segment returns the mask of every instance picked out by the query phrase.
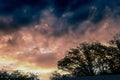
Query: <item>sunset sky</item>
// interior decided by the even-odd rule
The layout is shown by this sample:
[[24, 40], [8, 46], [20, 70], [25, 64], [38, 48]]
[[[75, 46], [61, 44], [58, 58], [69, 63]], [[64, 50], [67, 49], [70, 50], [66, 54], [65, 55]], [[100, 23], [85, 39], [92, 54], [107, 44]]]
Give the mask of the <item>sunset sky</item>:
[[104, 44], [108, 44], [107, 43], [116, 33], [120, 32], [120, 0], [0, 0], [0, 69], [4, 69], [12, 71], [13, 70], [20, 70], [34, 72], [38, 72], [46, 74], [52, 71], [57, 69], [57, 61], [64, 57], [65, 52], [71, 48], [76, 46], [80, 43], [85, 41], [88, 42], [100, 41]]

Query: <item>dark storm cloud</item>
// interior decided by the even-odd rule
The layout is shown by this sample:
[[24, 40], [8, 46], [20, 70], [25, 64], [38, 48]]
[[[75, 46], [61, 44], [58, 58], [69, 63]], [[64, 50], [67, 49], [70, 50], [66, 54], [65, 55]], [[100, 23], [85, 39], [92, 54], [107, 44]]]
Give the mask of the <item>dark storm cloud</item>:
[[[12, 29], [10, 28], [14, 29], [18, 28], [24, 25], [28, 25], [32, 23], [36, 23], [39, 22], [40, 16], [40, 14], [41, 10], [45, 9], [48, 5], [48, 2], [44, 0], [0, 0], [0, 16], [5, 17], [3, 18], [11, 17], [12, 20], [10, 21], [9, 19], [9, 22], [3, 21], [5, 22], [1, 21], [0, 20], [1, 27], [0, 25], [0, 29], [6, 30], [8, 29]], [[8, 25], [5, 24], [7, 23]]]
[[[93, 27], [95, 27], [95, 26], [91, 26], [91, 23], [93, 24], [96, 24], [101, 23], [99, 22], [103, 21], [108, 18], [115, 19], [115, 18], [119, 18], [120, 11], [119, 6], [120, 8], [120, 1], [116, 0], [118, 1], [108, 0], [55, 0], [55, 9], [54, 11], [55, 15], [59, 18], [59, 22], [58, 20], [56, 24], [55, 22], [56, 27], [59, 27], [63, 27], [57, 31], [56, 32], [56, 28], [55, 29], [54, 33], [52, 33], [56, 36], [62, 35], [63, 34], [69, 32], [70, 28], [75, 34], [78, 30], [79, 35], [82, 34], [84, 34], [88, 28]], [[84, 23], [86, 24], [83, 27], [83, 24], [81, 27], [81, 23], [82, 24]], [[85, 23], [86, 22], [84, 21], [89, 21], [90, 23]], [[97, 24], [96, 27], [97, 30], [99, 27], [97, 28]], [[84, 27], [84, 29], [82, 28]]]
[[[37, 8], [35, 9], [39, 8], [39, 10], [41, 10], [47, 6], [48, 6], [47, 3], [48, 5], [48, 1], [44, 0], [0, 0], [1, 6], [0, 10], [1, 8], [1, 13], [6, 14], [12, 13], [13, 12], [22, 7], [29, 6], [32, 8]], [[31, 10], [31, 12], [32, 12], [32, 11]]]
[[[111, 16], [115, 18], [116, 17], [117, 19], [120, 13], [118, 6], [119, 7], [120, 2], [119, 0], [115, 1], [111, 0], [0, 0], [0, 18], [3, 17], [7, 20], [4, 20], [4, 22], [1, 18], [0, 23], [0, 29], [3, 30], [8, 30], [18, 29], [24, 26], [25, 26], [29, 27], [32, 23], [32, 25], [40, 24], [41, 20], [42, 22], [43, 17], [46, 17], [46, 15], [43, 15], [43, 11], [51, 8], [53, 10], [49, 13], [52, 14], [48, 16], [54, 15], [56, 18], [57, 19], [52, 22], [51, 26], [48, 26], [53, 30], [52, 35], [57, 36], [59, 36], [69, 32], [70, 28], [73, 32], [76, 32], [76, 30], [81, 29], [78, 31], [81, 33], [85, 32], [85, 31], [88, 27], [85, 26], [87, 28], [82, 29], [80, 28], [84, 27], [84, 26], [78, 26], [85, 21], [89, 20], [90, 21], [93, 23], [98, 23], [107, 18], [106, 15], [107, 11], [109, 8], [111, 12], [114, 12], [108, 15], [108, 17], [112, 17], [110, 16], [113, 15], [115, 16]], [[46, 30], [43, 30], [42, 33], [44, 34], [49, 31]], [[106, 9], [107, 7], [108, 9]], [[9, 18], [11, 19], [8, 19]], [[49, 24], [49, 21], [48, 22]]]

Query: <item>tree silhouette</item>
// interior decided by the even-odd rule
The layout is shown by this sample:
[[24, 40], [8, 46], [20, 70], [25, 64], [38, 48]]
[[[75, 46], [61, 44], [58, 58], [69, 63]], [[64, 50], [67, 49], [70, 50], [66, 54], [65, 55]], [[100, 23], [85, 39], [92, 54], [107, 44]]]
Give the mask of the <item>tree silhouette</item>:
[[[114, 39], [110, 40], [110, 44], [115, 47], [113, 49], [113, 47], [108, 50], [110, 50], [112, 54], [112, 59], [110, 59], [110, 66], [113, 71], [114, 74], [120, 74], [120, 33], [118, 33], [112, 38]], [[114, 54], [113, 55], [113, 53], [114, 53]]]
[[[71, 48], [69, 52], [68, 50], [66, 55], [62, 60], [58, 61], [58, 69], [65, 70], [63, 71], [67, 71], [71, 74], [75, 76], [81, 76], [94, 75], [99, 74], [103, 72], [105, 72], [105, 70], [102, 70], [106, 67], [108, 66], [106, 65], [107, 66], [103, 65], [107, 63], [104, 59], [105, 55], [105, 51], [107, 47], [99, 43], [94, 43], [90, 44], [86, 43], [81, 43], [79, 47], [72, 49]], [[106, 72], [108, 69], [109, 68], [106, 68]]]
[[1, 71], [0, 72], [0, 80], [9, 80], [10, 76], [8, 72], [4, 70], [3, 70]]
[[[77, 77], [82, 76], [89, 76], [96, 75], [113, 74], [120, 74], [120, 51], [118, 46], [111, 46], [113, 45], [106, 46], [98, 42], [94, 42], [96, 43], [81, 43], [78, 47], [70, 49], [70, 50], [66, 52], [65, 57], [59, 61], [58, 62], [58, 70], [64, 71], [69, 73], [69, 75]], [[64, 77], [59, 74], [59, 76], [58, 75], [58, 73], [55, 74], [54, 75], [53, 73], [54, 79], [51, 80], [60, 80], [58, 78], [59, 77]], [[57, 78], [58, 79], [55, 79], [56, 76]]]
[[56, 71], [54, 73], [53, 71], [51, 78], [50, 76], [50, 80], [60, 80], [62, 77], [62, 75]]
[[114, 39], [110, 40], [110, 44], [111, 44], [118, 48], [119, 50], [120, 48], [120, 33], [118, 33], [112, 38]]
[[15, 71], [10, 74], [11, 73], [9, 73], [5, 70], [1, 70], [0, 73], [0, 80], [41, 80], [37, 78], [39, 77], [38, 76], [34, 74], [30, 73], [24, 73], [19, 71]]
[[[101, 75], [106, 75], [110, 74], [114, 75], [116, 74], [120, 74], [120, 33], [119, 33], [115, 35], [112, 40], [109, 41], [110, 44], [107, 46], [102, 44], [98, 42], [93, 43], [89, 44], [91, 43], [81, 43], [78, 47], [74, 48], [71, 49], [67, 51], [64, 58], [58, 61], [58, 69], [56, 73], [52, 74], [52, 76], [51, 80], [62, 80], [62, 78], [67, 77], [77, 77], [84, 76]], [[62, 71], [69, 73], [70, 74], [62, 74], [57, 72]]]
[[52, 77], [51, 75], [50, 80], [63, 80], [65, 78], [71, 77], [71, 75], [67, 74], [63, 75], [62, 76], [59, 72], [55, 71], [52, 73]]

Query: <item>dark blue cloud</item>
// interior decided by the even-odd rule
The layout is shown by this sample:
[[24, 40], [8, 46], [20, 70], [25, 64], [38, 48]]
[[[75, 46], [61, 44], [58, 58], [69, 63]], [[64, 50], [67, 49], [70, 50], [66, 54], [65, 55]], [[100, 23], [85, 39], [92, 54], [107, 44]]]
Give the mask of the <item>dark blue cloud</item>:
[[[105, 19], [109, 18], [113, 18], [115, 21], [115, 19], [120, 17], [120, 11], [119, 6], [120, 8], [120, 2], [119, 0], [115, 1], [111, 0], [71, 0], [72, 1], [68, 0], [69, 1], [64, 2], [66, 1], [61, 2], [63, 1], [58, 2], [59, 6], [56, 4], [58, 7], [58, 8], [56, 7], [58, 11], [55, 11], [60, 13], [58, 13], [60, 17], [60, 19], [62, 15], [68, 12], [72, 12], [73, 14], [71, 16], [67, 17], [64, 18], [68, 20], [66, 20], [68, 23], [67, 27], [68, 26], [70, 27], [64, 28], [62, 28], [64, 29], [60, 31], [64, 32], [68, 32], [70, 28], [71, 28], [75, 33], [77, 29], [78, 31], [78, 27], [79, 29], [80, 34], [82, 34], [86, 31], [88, 27], [93, 27], [91, 26], [79, 26], [81, 23], [87, 20], [91, 21], [92, 23], [97, 24]], [[84, 30], [79, 27], [87, 27]], [[63, 3], [64, 3], [64, 6], [60, 5]], [[107, 17], [105, 16], [108, 15]], [[58, 33], [57, 31], [56, 33]]]
[[7, 13], [5, 14], [10, 13], [15, 11], [15, 10], [20, 8], [24, 6], [29, 6], [35, 8], [39, 8], [39, 10], [43, 9], [44, 8], [48, 5], [47, 1], [43, 0], [0, 0], [1, 5], [2, 5], [0, 9], [1, 9], [1, 13]]
[[35, 23], [33, 24], [37, 24], [39, 22], [40, 18], [40, 13], [43, 9], [47, 8], [49, 4], [48, 3], [47, 1], [43, 0], [0, 0], [0, 16], [5, 17], [11, 17], [12, 19], [13, 20], [6, 24], [9, 26], [6, 26], [5, 20], [4, 22], [2, 21], [0, 22], [2, 25], [1, 24], [0, 29], [6, 30], [7, 28], [7, 30], [14, 29], [18, 29], [22, 26], [25, 25], [29, 25]]
[[74, 11], [80, 8], [81, 7], [85, 6], [90, 4], [93, 0], [56, 0], [54, 1], [55, 11], [56, 13], [59, 12], [57, 15], [59, 15], [59, 16], [64, 13], [68, 11]]
[[[52, 27], [54, 32], [52, 33], [55, 34], [57, 36], [64, 34], [70, 30], [68, 29], [73, 29], [71, 30], [76, 31], [77, 30], [79, 26], [78, 25], [87, 20], [89, 20], [92, 22], [97, 24], [98, 23], [105, 19], [106, 11], [106, 7], [107, 7], [112, 11], [110, 12], [115, 12], [116, 10], [116, 13], [110, 14], [111, 17], [111, 14], [113, 18], [117, 18], [120, 14], [120, 10], [119, 9], [120, 5], [120, 1], [118, 0], [114, 1], [116, 0], [0, 0], [0, 17], [11, 17], [12, 19], [12, 21], [7, 22], [7, 26], [5, 21], [0, 21], [0, 28], [1, 30], [18, 29], [25, 25], [38, 24], [41, 20], [43, 17], [42, 13], [44, 12], [42, 11], [49, 9], [49, 8], [53, 8], [53, 11], [50, 13], [53, 15], [59, 20], [55, 21], [53, 25], [55, 27]], [[56, 29], [59, 27], [61, 27], [60, 29]], [[62, 24], [63, 25], [58, 25], [58, 24]], [[80, 31], [83, 32], [85, 31]]]

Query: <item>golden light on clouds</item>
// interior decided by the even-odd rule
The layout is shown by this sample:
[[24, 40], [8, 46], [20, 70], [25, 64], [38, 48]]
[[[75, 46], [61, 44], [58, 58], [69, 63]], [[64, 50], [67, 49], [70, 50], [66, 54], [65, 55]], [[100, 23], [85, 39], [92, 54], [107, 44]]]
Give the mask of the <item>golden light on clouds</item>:
[[83, 1], [77, 0], [21, 0], [0, 0], [0, 69], [6, 69], [11, 71], [14, 70], [20, 70], [33, 72], [48, 73], [56, 69], [57, 69], [57, 61], [64, 57], [66, 51], [73, 47], [77, 47], [80, 43], [85, 42], [94, 42], [98, 41], [101, 42], [106, 45], [109, 45], [108, 42], [116, 33], [120, 32], [120, 9], [118, 4], [119, 0], [108, 1], [106, 0], [81, 0]]
[[[91, 22], [87, 21], [83, 22], [80, 26], [86, 26], [87, 24], [91, 24], [88, 26], [102, 26], [95, 31], [91, 31], [96, 27], [88, 28], [86, 31], [83, 35], [79, 35], [79, 33], [77, 32], [75, 33], [71, 31], [73, 30], [69, 30], [69, 33], [66, 34], [58, 37], [50, 36], [47, 35], [49, 34], [43, 35], [43, 34], [39, 32], [39, 30], [43, 30], [43, 28], [46, 30], [50, 30], [50, 33], [52, 29], [50, 29], [49, 25], [43, 23], [36, 26], [37, 25], [27, 28], [28, 27], [24, 28], [24, 27], [20, 29], [16, 32], [11, 34], [5, 34], [1, 32], [0, 47], [0, 56], [1, 54], [0, 61], [0, 65], [4, 65], [8, 68], [16, 70], [18, 69], [19, 70], [30, 71], [28, 70], [35, 71], [40, 70], [44, 72], [49, 72], [53, 69], [56, 69], [57, 65], [57, 61], [63, 57], [66, 50], [68, 50], [68, 49], [78, 45], [81, 42], [85, 41], [89, 42], [96, 41], [100, 41], [105, 44], [106, 44], [108, 40], [112, 38], [112, 36], [119, 31], [116, 23], [115, 25], [113, 20], [104, 20], [104, 21], [98, 24], [92, 24]], [[115, 32], [111, 32], [112, 29]], [[46, 68], [49, 71], [45, 71]], [[43, 26], [42, 28], [40, 27]], [[45, 29], [44, 27], [45, 25]]]
[[[57, 19], [52, 15], [44, 13], [48, 16], [46, 18], [45, 16], [45, 21], [43, 17], [43, 19], [40, 24], [34, 25], [29, 25], [27, 28], [26, 26], [22, 27], [18, 30], [9, 34], [5, 33], [1, 31], [0, 34], [1, 37], [0, 42], [0, 69], [6, 69], [10, 71], [16, 70], [20, 70], [26, 72], [30, 72], [42, 74], [47, 74], [57, 69], [57, 61], [64, 57], [66, 51], [73, 47], [75, 47], [79, 45], [79, 43], [84, 42], [90, 42], [99, 41], [106, 45], [108, 45], [108, 41], [117, 33], [119, 32], [120, 27], [117, 25], [119, 25], [118, 21], [117, 23], [112, 19], [106, 19], [102, 21], [98, 24], [95, 24], [88, 20], [85, 21], [80, 24], [79, 25], [77, 30], [75, 31], [73, 31], [70, 27], [69, 30], [64, 34], [60, 35], [56, 33], [54, 33], [53, 25], [50, 25]], [[61, 27], [54, 29], [57, 30], [62, 29], [62, 27]], [[53, 35], [56, 34], [60, 36]], [[60, 24], [58, 25], [62, 25], [64, 24]], [[47, 76], [43, 75], [41, 76], [45, 76], [45, 77]]]

